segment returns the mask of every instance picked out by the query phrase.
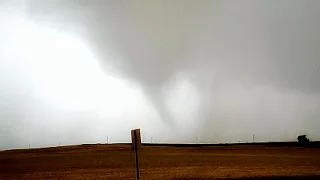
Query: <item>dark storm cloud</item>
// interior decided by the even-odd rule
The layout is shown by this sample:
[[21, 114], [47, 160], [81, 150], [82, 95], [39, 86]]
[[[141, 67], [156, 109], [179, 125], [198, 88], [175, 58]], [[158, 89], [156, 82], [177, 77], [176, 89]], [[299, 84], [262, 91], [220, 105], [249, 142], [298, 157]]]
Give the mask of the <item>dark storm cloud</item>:
[[[110, 71], [119, 77], [129, 80], [142, 87], [144, 94], [156, 109], [162, 120], [171, 127], [177, 124], [168, 109], [163, 92], [171, 91], [173, 87], [165, 85], [169, 82], [176, 83], [176, 75], [182, 73], [196, 88], [199, 95], [199, 111], [195, 117], [199, 131], [203, 139], [218, 138], [212, 131], [223, 134], [224, 129], [244, 135], [246, 131], [251, 133], [244, 138], [250, 137], [253, 131], [261, 131], [261, 135], [266, 139], [287, 139], [293, 137], [295, 133], [301, 133], [302, 129], [309, 129], [319, 124], [316, 119], [320, 116], [313, 110], [319, 105], [320, 81], [320, 42], [319, 1], [185, 1], [86, 1], [82, 0], [58, 1], [48, 1], [32, 0], [26, 2], [26, 11], [29, 18], [45, 26], [65, 32], [81, 34], [96, 56], [106, 73]], [[293, 130], [282, 137], [274, 137], [269, 134], [279, 133], [282, 127], [286, 131]], [[237, 133], [227, 134], [217, 139], [228, 141], [235, 138]], [[180, 126], [185, 117], [181, 115]], [[291, 122], [293, 127], [287, 127]], [[282, 112], [278, 110], [288, 108]]]
[[[272, 1], [265, 2], [249, 1], [232, 2], [228, 1], [139, 1], [97, 1], [93, 2], [81, 1], [60, 1], [53, 3], [35, 1], [29, 5], [32, 17], [48, 21], [59, 19], [56, 26], [67, 29], [81, 30], [99, 54], [100, 63], [115, 66], [125, 78], [130, 78], [143, 86], [146, 92], [159, 108], [162, 109], [161, 101], [156, 99], [158, 88], [177, 71], [190, 71], [190, 74], [196, 74], [195, 69], [203, 69], [204, 76], [209, 76], [212, 72], [203, 68], [210, 66], [217, 70], [216, 80], [217, 85], [228, 83], [243, 83], [247, 85], [266, 84], [282, 89], [297, 90], [308, 93], [316, 93], [320, 92], [319, 69], [319, 36], [320, 24], [318, 18], [319, 14], [317, 10], [319, 6], [318, 1], [282, 1], [278, 2]], [[111, 62], [104, 55], [105, 50], [117, 56], [116, 61]]]
[[[98, 1], [90, 3], [83, 1], [60, 1], [53, 3], [35, 1], [29, 5], [31, 17], [45, 21], [51, 21], [59, 19], [55, 26], [68, 30], [80, 30], [99, 53], [101, 63], [111, 64], [118, 68], [125, 77], [130, 77], [141, 83], [147, 83], [151, 86], [164, 83], [175, 71], [212, 66], [221, 71], [222, 76], [228, 75], [229, 77], [220, 78], [222, 82], [228, 82], [235, 78], [242, 78], [241, 81], [250, 81], [247, 83], [268, 83], [281, 88], [298, 89], [305, 92], [320, 92], [320, 83], [317, 79], [319, 72], [317, 66], [319, 59], [319, 36], [320, 24], [317, 18], [319, 14], [317, 10], [319, 3], [315, 1], [281, 1], [276, 3], [272, 1], [267, 2], [245, 1], [238, 2], [222, 1], [201, 1], [197, 3], [193, 1], [133, 1], [129, 2], [123, 1]], [[105, 51], [111, 52], [117, 56], [116, 62], [109, 62], [108, 58], [103, 56]]]

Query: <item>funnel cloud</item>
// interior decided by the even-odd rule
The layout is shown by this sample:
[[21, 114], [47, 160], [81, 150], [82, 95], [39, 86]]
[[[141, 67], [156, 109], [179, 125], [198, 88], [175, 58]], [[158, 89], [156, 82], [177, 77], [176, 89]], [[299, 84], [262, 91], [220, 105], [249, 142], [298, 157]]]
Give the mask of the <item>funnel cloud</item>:
[[130, 142], [130, 129], [141, 128], [142, 141], [165, 142], [196, 143], [196, 138], [202, 143], [239, 142], [251, 142], [253, 133], [256, 141], [295, 141], [298, 134], [307, 134], [310, 140], [320, 140], [320, 112], [320, 22], [319, 1], [311, 1], [282, 0], [260, 1], [249, 0], [237, 1], [191, 1], [187, 0], [167, 1], [104, 1], [100, 0], [88, 1], [83, 0], [57, 1], [23, 0], [25, 1], [2, 1], [0, 17], [0, 39], [4, 39], [0, 45], [0, 134], [3, 139], [0, 145], [1, 149], [26, 147], [30, 144], [40, 147], [56, 145], [60, 142], [67, 144], [106, 142], [107, 135], [111, 142]]

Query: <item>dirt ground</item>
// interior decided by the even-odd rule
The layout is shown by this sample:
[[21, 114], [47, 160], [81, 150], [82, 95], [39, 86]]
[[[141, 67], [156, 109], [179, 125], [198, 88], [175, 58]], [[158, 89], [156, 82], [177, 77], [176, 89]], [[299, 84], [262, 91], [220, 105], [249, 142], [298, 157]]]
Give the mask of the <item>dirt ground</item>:
[[[250, 146], [185, 147], [143, 147], [140, 152], [140, 168], [141, 180], [158, 179], [164, 179], [180, 180], [187, 179], [202, 180], [231, 178], [240, 179], [263, 179], [267, 178], [274, 179], [320, 179], [320, 148], [288, 147], [256, 146]], [[0, 179], [80, 179], [135, 179], [135, 172], [134, 155], [129, 145], [81, 145], [40, 149], [14, 150], [0, 152]]]

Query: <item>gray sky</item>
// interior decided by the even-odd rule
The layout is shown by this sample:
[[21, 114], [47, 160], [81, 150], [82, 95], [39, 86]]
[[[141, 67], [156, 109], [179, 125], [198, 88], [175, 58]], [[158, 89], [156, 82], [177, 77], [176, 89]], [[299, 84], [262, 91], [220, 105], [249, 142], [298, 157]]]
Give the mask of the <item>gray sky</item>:
[[10, 1], [0, 0], [0, 145], [0, 149], [33, 147], [54, 146], [58, 144], [104, 143], [108, 135], [111, 142], [128, 142], [130, 138], [130, 129], [140, 127], [144, 142], [149, 142], [152, 136], [154, 142], [185, 142], [194, 143], [197, 136], [200, 142], [250, 142], [254, 133], [257, 141], [293, 141], [300, 134], [307, 134], [311, 140], [320, 140], [320, 19], [320, 2], [315, 0], [297, 1], [293, 0], [249, 1], [190, 1], [186, 0], [166, 1], [104, 1], [64, 0], [49, 1], [32, 0]]

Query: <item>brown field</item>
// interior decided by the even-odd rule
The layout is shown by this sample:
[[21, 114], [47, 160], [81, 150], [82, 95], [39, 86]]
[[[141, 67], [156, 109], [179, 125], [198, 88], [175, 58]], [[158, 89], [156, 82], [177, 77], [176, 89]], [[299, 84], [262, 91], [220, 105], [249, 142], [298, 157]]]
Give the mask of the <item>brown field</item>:
[[[238, 179], [264, 179], [268, 177], [270, 179], [320, 179], [320, 148], [288, 147], [255, 146], [227, 146], [205, 147], [144, 147], [140, 152], [140, 160], [141, 180], [154, 179], [175, 179], [179, 180], [186, 179], [203, 180], [216, 179], [229, 179], [233, 178]], [[51, 148], [23, 150], [13, 150], [0, 152], [0, 179], [30, 179], [34, 180], [39, 179], [135, 179], [134, 159], [134, 155], [129, 145], [83, 145], [79, 146], [71, 146]]]

